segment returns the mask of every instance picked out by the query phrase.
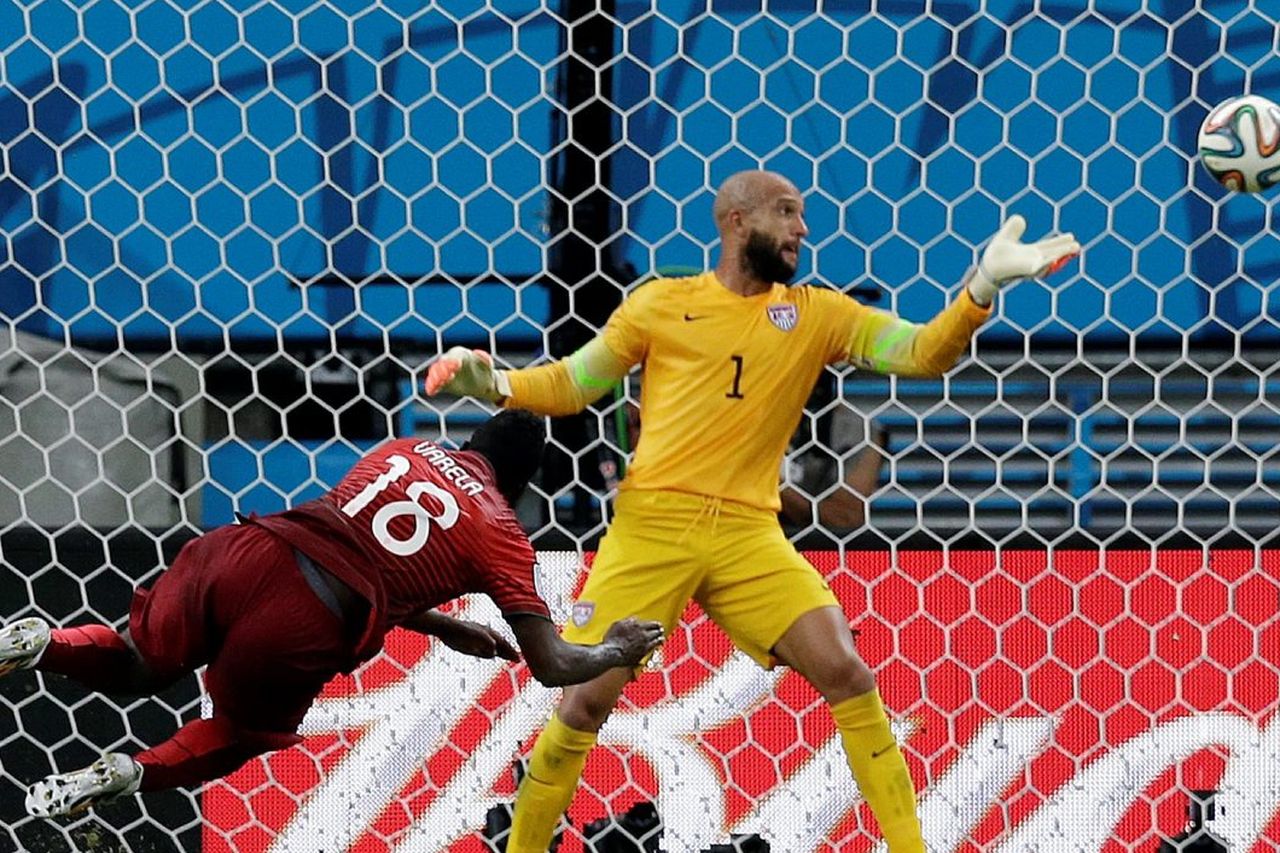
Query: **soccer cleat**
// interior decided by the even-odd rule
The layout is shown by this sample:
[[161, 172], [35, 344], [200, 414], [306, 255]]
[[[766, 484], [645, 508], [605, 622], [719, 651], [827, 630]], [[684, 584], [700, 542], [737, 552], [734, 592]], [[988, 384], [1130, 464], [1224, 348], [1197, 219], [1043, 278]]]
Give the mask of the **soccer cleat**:
[[27, 812], [34, 817], [50, 817], [76, 814], [104, 801], [137, 793], [144, 769], [132, 757], [121, 753], [108, 753], [88, 767], [68, 773], [51, 775], [29, 788], [25, 803]]
[[35, 666], [49, 643], [51, 634], [50, 626], [42, 618], [27, 618], [11, 623], [0, 630], [0, 677], [18, 670], [29, 669]]

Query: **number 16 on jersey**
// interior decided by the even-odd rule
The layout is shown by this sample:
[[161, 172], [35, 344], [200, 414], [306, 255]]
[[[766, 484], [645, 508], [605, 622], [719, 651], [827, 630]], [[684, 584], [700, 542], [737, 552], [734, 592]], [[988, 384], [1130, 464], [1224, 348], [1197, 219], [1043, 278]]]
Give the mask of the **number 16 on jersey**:
[[[375, 511], [370, 523], [375, 538], [387, 551], [398, 556], [409, 556], [421, 550], [428, 541], [432, 521], [444, 530], [454, 527], [460, 516], [460, 510], [455, 496], [434, 483], [426, 481], [413, 481], [404, 488], [405, 499], [388, 502]], [[386, 457], [388, 470], [378, 476], [342, 506], [342, 512], [349, 517], [354, 518], [373, 503], [378, 496], [396, 483], [410, 471], [410, 463], [406, 458], [397, 454]], [[391, 530], [391, 521], [402, 516], [412, 517], [414, 527], [409, 536], [402, 539], [395, 536]], [[432, 497], [441, 504], [443, 510], [437, 515], [433, 514], [419, 502], [424, 495]]]

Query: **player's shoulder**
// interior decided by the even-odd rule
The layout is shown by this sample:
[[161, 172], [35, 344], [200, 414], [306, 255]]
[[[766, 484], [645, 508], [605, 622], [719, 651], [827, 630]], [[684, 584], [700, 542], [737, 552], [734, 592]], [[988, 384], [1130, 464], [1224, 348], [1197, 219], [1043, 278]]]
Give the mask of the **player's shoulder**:
[[710, 271], [691, 272], [687, 274], [673, 275], [661, 275], [645, 280], [633, 288], [628, 295], [629, 298], [638, 298], [644, 300], [663, 300], [684, 298], [708, 289], [713, 285], [717, 286]]
[[[780, 294], [771, 297], [771, 302], [790, 303], [793, 307], [793, 325], [800, 325], [812, 330], [829, 325], [836, 316], [842, 313], [842, 302], [847, 299], [843, 294], [820, 284], [805, 283], [785, 287]], [[770, 309], [775, 312], [783, 309]]]
[[380, 466], [401, 464], [390, 460], [394, 457], [399, 457], [412, 463], [413, 457], [412, 449], [415, 442], [411, 439], [392, 438], [362, 449], [359, 456], [352, 465], [350, 474], [354, 475], [358, 471], [366, 470], [370, 466]]
[[448, 451], [451, 459], [465, 468], [476, 477], [490, 487], [487, 491], [491, 493], [501, 501], [496, 485], [497, 481], [496, 474], [491, 463], [482, 453], [469, 450], [457, 450], [455, 451]]
[[850, 299], [846, 294], [827, 285], [819, 283], [807, 283], [790, 286], [786, 290], [788, 300], [794, 302], [798, 305], [814, 305], [821, 306], [842, 303]]
[[788, 288], [788, 298], [796, 304], [800, 314], [823, 319], [827, 323], [843, 324], [861, 315], [868, 307], [847, 293], [833, 287], [819, 283], [806, 283]]
[[515, 511], [501, 494], [494, 487], [476, 498], [481, 510], [471, 517], [473, 544], [477, 550], [489, 555], [497, 553], [529, 555], [530, 560], [534, 553], [532, 544]]
[[447, 453], [447, 448], [432, 441], [420, 438], [411, 437], [407, 438], [392, 438], [378, 444], [365, 452], [360, 461], [384, 461], [391, 457], [400, 457], [405, 459], [412, 465], [416, 466], [435, 456]]

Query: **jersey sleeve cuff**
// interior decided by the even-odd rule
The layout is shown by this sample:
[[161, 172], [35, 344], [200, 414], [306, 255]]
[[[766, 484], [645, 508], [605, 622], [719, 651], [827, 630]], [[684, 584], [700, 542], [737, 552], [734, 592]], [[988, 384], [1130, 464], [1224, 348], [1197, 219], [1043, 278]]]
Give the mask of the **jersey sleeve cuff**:
[[962, 293], [959, 300], [963, 302], [966, 316], [975, 322], [979, 324], [988, 319], [992, 311], [994, 304], [994, 299], [990, 305], [982, 306], [977, 303], [972, 295], [966, 282], [962, 289]]

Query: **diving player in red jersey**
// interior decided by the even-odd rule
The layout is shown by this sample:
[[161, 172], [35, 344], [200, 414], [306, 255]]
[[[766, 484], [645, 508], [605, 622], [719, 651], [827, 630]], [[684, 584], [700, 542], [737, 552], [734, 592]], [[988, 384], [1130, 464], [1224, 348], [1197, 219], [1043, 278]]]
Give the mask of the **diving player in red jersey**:
[[504, 411], [479, 427], [461, 452], [422, 439], [390, 440], [361, 459], [331, 492], [292, 509], [220, 528], [187, 543], [150, 590], [136, 590], [126, 632], [100, 624], [57, 629], [36, 618], [20, 620], [0, 630], [0, 674], [28, 668], [65, 675], [103, 693], [153, 694], [204, 664], [213, 715], [182, 726], [171, 739], [133, 756], [112, 752], [83, 770], [50, 776], [30, 788], [26, 802], [29, 813], [44, 817], [80, 811], [103, 800], [142, 791], [193, 786], [228, 774], [257, 755], [300, 742], [296, 727], [326, 682], [377, 654], [389, 629], [397, 626], [429, 634], [462, 654], [518, 660], [518, 652], [494, 629], [438, 613], [434, 608], [465, 593], [486, 593], [504, 613], [534, 677], [549, 687], [584, 682], [616, 667], [637, 665], [663, 638], [659, 623], [620, 619], [598, 645], [578, 645], [562, 641], [534, 584], [535, 554], [511, 507], [539, 465], [546, 433], [540, 417]]

